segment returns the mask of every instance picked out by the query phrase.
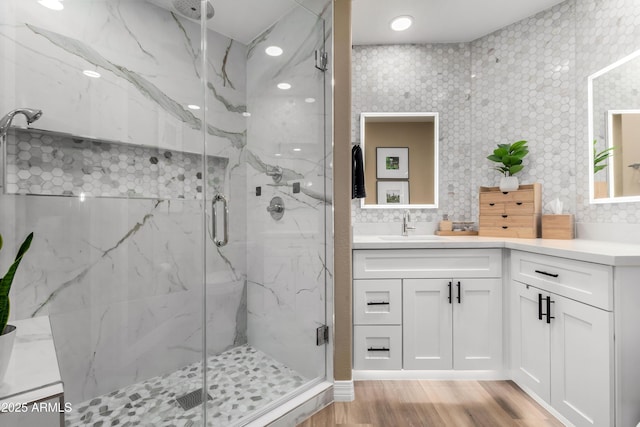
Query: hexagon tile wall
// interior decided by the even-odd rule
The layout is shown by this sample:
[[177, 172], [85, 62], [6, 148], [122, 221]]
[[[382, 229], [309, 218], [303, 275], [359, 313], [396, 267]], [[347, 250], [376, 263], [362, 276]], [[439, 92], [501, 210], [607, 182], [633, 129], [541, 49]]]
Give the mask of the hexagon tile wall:
[[[14, 128], [7, 134], [6, 193], [17, 194], [73, 196], [104, 197], [201, 199], [203, 186], [202, 173], [202, 155], [144, 146], [75, 137], [70, 135], [47, 131]], [[209, 196], [224, 189], [228, 158], [207, 156], [208, 190]]]

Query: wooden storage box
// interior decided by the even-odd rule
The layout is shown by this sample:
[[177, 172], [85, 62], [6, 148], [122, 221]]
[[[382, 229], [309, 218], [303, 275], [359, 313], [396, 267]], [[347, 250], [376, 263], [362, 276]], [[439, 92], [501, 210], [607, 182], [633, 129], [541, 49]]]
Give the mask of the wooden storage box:
[[479, 198], [479, 232], [479, 236], [496, 237], [535, 238], [540, 237], [541, 197], [541, 184], [535, 184], [521, 185], [517, 191], [503, 192], [497, 187], [481, 187]]
[[574, 216], [569, 214], [565, 214], [561, 215], [542, 215], [542, 238], [547, 239], [572, 239], [575, 237], [574, 230]]

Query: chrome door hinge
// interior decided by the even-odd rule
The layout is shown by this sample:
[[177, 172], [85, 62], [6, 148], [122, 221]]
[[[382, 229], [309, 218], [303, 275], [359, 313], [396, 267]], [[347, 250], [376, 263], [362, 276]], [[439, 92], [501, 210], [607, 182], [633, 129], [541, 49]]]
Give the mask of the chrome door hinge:
[[328, 326], [324, 325], [319, 327], [318, 327], [316, 331], [316, 342], [317, 346], [320, 346], [325, 344], [328, 343], [329, 339], [329, 330]]
[[328, 69], [328, 53], [320, 50], [316, 50], [315, 53], [315, 67], [320, 70], [324, 72]]

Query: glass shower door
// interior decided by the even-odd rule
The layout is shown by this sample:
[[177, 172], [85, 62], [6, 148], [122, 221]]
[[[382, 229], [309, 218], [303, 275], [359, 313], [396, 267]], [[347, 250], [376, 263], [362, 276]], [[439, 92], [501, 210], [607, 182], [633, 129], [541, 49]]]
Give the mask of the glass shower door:
[[[224, 52], [208, 49], [207, 55], [215, 70], [222, 67], [221, 59], [226, 58], [226, 76], [209, 76], [220, 84], [207, 92], [207, 118], [217, 129], [207, 135], [207, 152], [228, 157], [228, 188], [216, 188], [206, 195], [210, 198], [221, 192], [227, 196], [229, 213], [229, 242], [222, 246], [215, 245], [216, 236], [210, 235], [207, 243], [206, 306], [208, 421], [213, 425], [225, 426], [245, 423], [325, 378], [326, 348], [316, 342], [317, 329], [326, 323], [326, 215], [327, 199], [325, 185], [326, 156], [325, 119], [325, 74], [316, 56], [324, 52], [324, 20], [292, 0], [290, 10], [247, 46], [232, 41]], [[207, 205], [221, 222], [223, 203], [213, 204], [211, 198]], [[243, 114], [229, 115], [229, 105], [244, 105]], [[265, 50], [272, 45], [282, 49], [282, 55], [272, 57]], [[237, 91], [241, 87], [246, 88], [244, 103]], [[239, 62], [229, 62], [238, 57], [245, 57], [244, 69]], [[219, 221], [217, 228], [219, 234], [225, 225]]]

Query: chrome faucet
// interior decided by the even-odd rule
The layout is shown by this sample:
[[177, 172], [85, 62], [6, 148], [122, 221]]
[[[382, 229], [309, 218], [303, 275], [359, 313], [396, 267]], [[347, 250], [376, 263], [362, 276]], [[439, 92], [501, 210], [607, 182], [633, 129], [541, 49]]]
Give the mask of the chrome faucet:
[[409, 210], [405, 210], [403, 216], [402, 232], [402, 236], [408, 236], [408, 230], [414, 230], [417, 228], [414, 226], [409, 225], [410, 221], [411, 223], [411, 218]]

